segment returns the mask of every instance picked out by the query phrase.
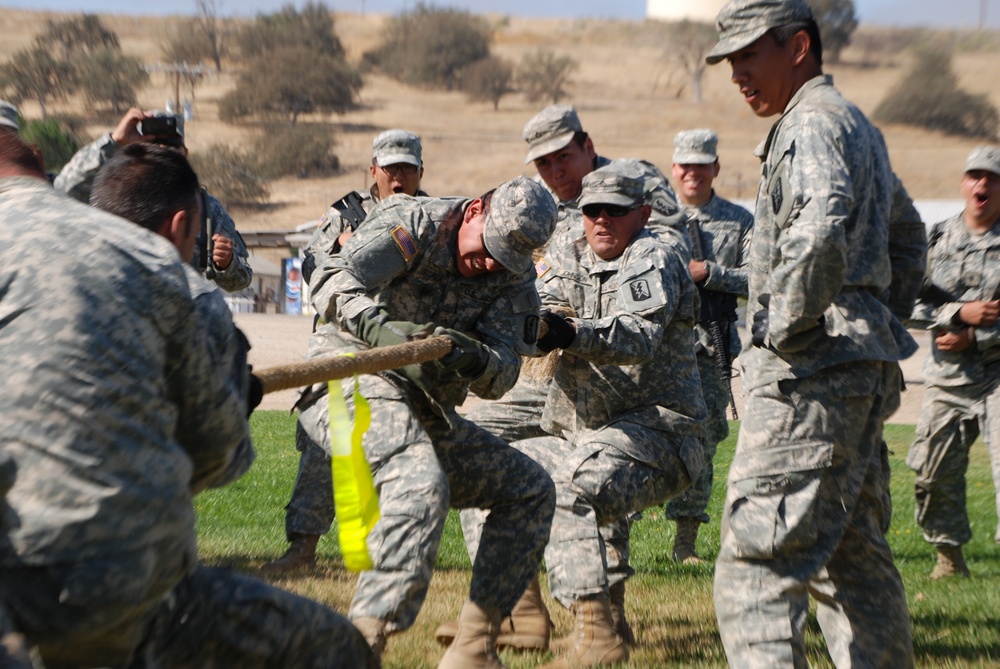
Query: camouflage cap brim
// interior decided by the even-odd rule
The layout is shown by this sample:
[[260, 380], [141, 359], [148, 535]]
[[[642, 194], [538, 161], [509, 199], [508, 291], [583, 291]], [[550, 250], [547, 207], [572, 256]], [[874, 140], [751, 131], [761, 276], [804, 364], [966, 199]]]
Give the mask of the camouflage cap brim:
[[1000, 147], [986, 145], [974, 148], [967, 157], [965, 168], [964, 172], [977, 171], [986, 171], [995, 174], [1000, 175]]
[[717, 64], [730, 55], [740, 50], [749, 46], [762, 37], [770, 30], [770, 26], [763, 25], [754, 27], [748, 30], [729, 34], [719, 40], [706, 57], [706, 62], [711, 65]]
[[411, 154], [400, 153], [396, 154], [381, 155], [377, 157], [378, 162], [380, 166], [385, 166], [402, 163], [410, 164], [418, 167], [422, 166], [421, 161]]
[[531, 163], [538, 158], [559, 150], [567, 146], [574, 138], [576, 131], [571, 131], [553, 138], [545, 142], [532, 146], [529, 151], [525, 160], [525, 164]]
[[602, 191], [584, 191], [579, 200], [579, 206], [581, 209], [585, 206], [592, 204], [600, 204], [619, 205], [629, 207], [635, 207], [642, 204], [642, 202], [636, 202], [634, 198], [620, 192], [614, 191], [600, 192]]
[[[483, 240], [484, 244], [489, 255], [493, 258], [509, 271], [519, 274], [523, 273], [529, 270], [533, 264], [531, 256], [527, 256], [517, 253], [510, 247], [500, 242], [499, 236], [495, 234], [490, 234], [484, 233]], [[491, 227], [489, 223], [490, 217], [488, 214], [487, 221], [487, 229]], [[494, 222], [493, 228], [498, 227]]]

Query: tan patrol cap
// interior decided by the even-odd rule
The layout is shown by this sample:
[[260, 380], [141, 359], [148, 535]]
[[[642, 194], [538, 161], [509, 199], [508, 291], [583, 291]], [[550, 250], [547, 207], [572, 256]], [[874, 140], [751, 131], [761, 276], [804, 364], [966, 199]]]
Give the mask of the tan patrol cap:
[[672, 161], [676, 165], [710, 164], [717, 161], [717, 153], [718, 135], [713, 131], [706, 128], [678, 132], [674, 140], [675, 150]]
[[546, 243], [555, 229], [557, 208], [552, 196], [537, 181], [520, 176], [499, 186], [494, 191], [486, 218], [483, 236], [484, 245], [491, 256], [508, 270], [523, 274], [533, 267], [532, 252]]

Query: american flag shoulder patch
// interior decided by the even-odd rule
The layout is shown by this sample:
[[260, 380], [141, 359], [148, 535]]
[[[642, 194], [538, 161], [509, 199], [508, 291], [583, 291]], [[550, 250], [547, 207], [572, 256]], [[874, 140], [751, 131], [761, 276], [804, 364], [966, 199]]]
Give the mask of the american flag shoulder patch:
[[391, 231], [391, 236], [400, 250], [406, 262], [412, 260], [417, 254], [417, 249], [415, 243], [405, 229], [401, 226], [398, 226]]
[[535, 266], [536, 274], [539, 279], [546, 274], [551, 268], [550, 267], [544, 258], [537, 260]]

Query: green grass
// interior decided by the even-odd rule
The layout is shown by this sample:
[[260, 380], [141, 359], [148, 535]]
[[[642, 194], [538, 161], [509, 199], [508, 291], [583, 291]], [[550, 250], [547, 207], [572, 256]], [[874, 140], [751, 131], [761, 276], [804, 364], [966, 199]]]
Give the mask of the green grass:
[[[923, 541], [913, 519], [913, 474], [903, 463], [914, 432], [912, 426], [888, 425], [885, 435], [891, 451], [894, 516], [889, 536], [907, 590], [918, 666], [952, 668], [995, 667], [1000, 660], [1000, 550], [993, 540], [996, 520], [988, 457], [981, 441], [973, 447], [968, 475], [968, 502], [974, 537], [964, 550], [973, 578], [940, 583], [927, 578], [934, 562], [933, 549]], [[719, 519], [726, 475], [732, 456], [738, 424], [732, 424], [732, 436], [720, 446], [716, 461], [716, 483], [709, 511], [713, 521], [700, 531], [698, 549], [707, 564], [693, 567], [678, 566], [670, 558], [675, 526], [663, 519], [662, 509], [648, 509], [632, 529], [632, 562], [638, 574], [628, 584], [627, 611], [641, 645], [633, 652], [630, 667], [726, 667], [712, 607], [712, 561], [719, 548]], [[294, 447], [295, 418], [280, 411], [255, 412], [251, 423], [259, 458], [249, 474], [231, 487], [202, 494], [197, 500], [201, 557], [205, 563], [230, 565], [255, 575], [260, 565], [284, 552], [284, 511], [297, 470], [298, 454]], [[409, 632], [392, 638], [383, 665], [388, 669], [435, 667], [443, 651], [433, 640], [433, 631], [439, 623], [456, 616], [467, 593], [470, 569], [456, 513], [452, 512], [447, 521], [434, 580], [418, 621]], [[318, 573], [275, 581], [279, 585], [324, 602], [345, 613], [352, 597], [355, 577], [343, 569], [334, 531], [320, 542]], [[817, 626], [809, 627], [810, 663], [817, 667], [830, 667]], [[540, 656], [504, 654], [511, 669], [535, 667], [545, 663]], [[547, 598], [560, 635], [570, 629], [569, 615]]]

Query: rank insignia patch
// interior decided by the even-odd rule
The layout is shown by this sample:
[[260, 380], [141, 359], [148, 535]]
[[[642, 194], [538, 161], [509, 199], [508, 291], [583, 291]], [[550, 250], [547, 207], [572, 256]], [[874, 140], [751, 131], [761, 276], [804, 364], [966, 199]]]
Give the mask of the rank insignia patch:
[[417, 254], [417, 249], [415, 244], [407, 232], [403, 227], [399, 226], [391, 230], [391, 235], [401, 252], [406, 262], [412, 260]]

